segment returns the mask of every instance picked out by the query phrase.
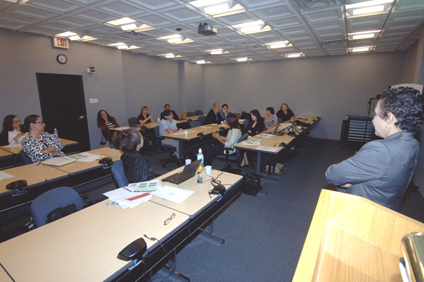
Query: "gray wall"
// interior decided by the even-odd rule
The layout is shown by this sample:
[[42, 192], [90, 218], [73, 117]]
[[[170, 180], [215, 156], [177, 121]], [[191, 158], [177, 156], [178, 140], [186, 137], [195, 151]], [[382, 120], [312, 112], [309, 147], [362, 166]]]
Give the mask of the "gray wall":
[[124, 125], [128, 125], [127, 120], [128, 117], [135, 117], [139, 115], [141, 107], [145, 105], [149, 108], [149, 113], [153, 115], [155, 121], [163, 110], [164, 104], [170, 104], [171, 108], [179, 114], [181, 110], [180, 85], [179, 73], [180, 69], [179, 65], [183, 62], [176, 62], [171, 60], [130, 53], [131, 52], [122, 52], [123, 66], [123, 72], [125, 88], [125, 94], [127, 118], [121, 121]]
[[[48, 37], [16, 32], [0, 29], [0, 111], [2, 119], [6, 114], [16, 114], [22, 120], [29, 114], [41, 114], [36, 78], [36, 73], [54, 73], [78, 75], [82, 75], [83, 79], [89, 129], [91, 144], [92, 148], [98, 148], [101, 136], [96, 124], [96, 116], [99, 109], [106, 109], [120, 121], [126, 119], [125, 95], [121, 52], [111, 48], [106, 48], [93, 45], [75, 42], [71, 42], [70, 49], [58, 49], [52, 47], [52, 39]], [[56, 56], [61, 53], [66, 54], [69, 62], [63, 66], [56, 61]], [[96, 74], [88, 74], [87, 69], [89, 65], [95, 66]], [[99, 98], [99, 104], [89, 104], [89, 98]]]
[[211, 65], [205, 67], [205, 107], [209, 109], [214, 101], [220, 104], [227, 103], [231, 112], [249, 111], [256, 107], [261, 113], [265, 113], [266, 107], [271, 106], [277, 111], [282, 103], [287, 103], [296, 115], [316, 115], [322, 118], [321, 124], [311, 134], [316, 137], [330, 139], [340, 139], [341, 122], [347, 114], [366, 115], [368, 99], [385, 90], [389, 85], [401, 82], [404, 52], [393, 52], [359, 55], [310, 58], [303, 59], [245, 63], [228, 65]]
[[182, 99], [182, 110], [186, 111], [190, 111], [201, 110], [205, 113], [204, 102], [204, 66], [185, 62], [183, 66], [184, 66], [184, 89]]

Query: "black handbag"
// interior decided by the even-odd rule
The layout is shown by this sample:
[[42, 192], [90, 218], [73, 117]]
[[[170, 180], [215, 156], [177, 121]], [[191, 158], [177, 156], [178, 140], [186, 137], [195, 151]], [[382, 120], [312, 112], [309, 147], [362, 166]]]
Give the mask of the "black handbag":
[[254, 196], [256, 196], [259, 191], [262, 190], [260, 176], [252, 172], [248, 172], [247, 174], [243, 176], [242, 191], [244, 193]]

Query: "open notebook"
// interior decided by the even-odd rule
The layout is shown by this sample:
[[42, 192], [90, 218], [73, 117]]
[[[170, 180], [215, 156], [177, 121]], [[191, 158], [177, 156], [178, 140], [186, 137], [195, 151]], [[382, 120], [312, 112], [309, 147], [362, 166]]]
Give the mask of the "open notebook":
[[66, 164], [71, 163], [76, 161], [76, 159], [67, 157], [56, 157], [49, 159], [42, 162], [42, 164], [46, 165], [55, 166], [61, 166]]

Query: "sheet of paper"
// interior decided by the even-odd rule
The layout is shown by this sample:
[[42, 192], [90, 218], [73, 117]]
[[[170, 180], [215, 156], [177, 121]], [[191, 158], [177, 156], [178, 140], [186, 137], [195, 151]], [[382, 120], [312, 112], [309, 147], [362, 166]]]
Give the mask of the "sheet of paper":
[[14, 176], [4, 172], [0, 171], [0, 180], [11, 178], [15, 177]]
[[261, 143], [265, 141], [266, 140], [254, 138], [250, 138], [249, 141], [253, 142], [257, 142]]
[[191, 195], [195, 192], [193, 191], [187, 190], [168, 186], [163, 186], [160, 190], [151, 193], [152, 195], [177, 203], [181, 203]]
[[262, 134], [258, 135], [258, 137], [265, 138], [272, 138], [276, 136], [276, 135], [264, 133], [260, 133]]
[[145, 194], [143, 193], [134, 193], [130, 191], [125, 188], [119, 188], [114, 190], [107, 192], [103, 194], [107, 197], [113, 202], [117, 203], [121, 208], [125, 209], [129, 207], [134, 207], [141, 203], [148, 201], [152, 196], [152, 195], [148, 194], [150, 195], [134, 200], [127, 200], [134, 197], [140, 195]]
[[253, 145], [257, 146], [261, 144], [261, 142], [251, 141], [244, 141], [243, 140], [242, 145]]
[[273, 147], [260, 146], [255, 149], [259, 150], [264, 151], [274, 152], [278, 151], [279, 148]]
[[184, 135], [195, 132], [194, 130], [183, 130], [181, 131], [179, 131], [172, 134], [176, 135]]
[[213, 127], [207, 126], [200, 126], [200, 128], [211, 128]]
[[20, 143], [18, 144], [5, 145], [4, 147], [14, 148], [15, 147], [20, 147], [21, 149], [22, 145]]
[[90, 162], [97, 161], [100, 157], [100, 155], [96, 155], [84, 152], [82, 153], [80, 153], [72, 155], [68, 155], [67, 157], [75, 159], [80, 162]]
[[126, 187], [133, 192], [137, 193], [142, 192], [154, 192], [162, 187], [159, 180], [155, 180], [151, 181], [148, 181], [136, 183], [131, 183]]

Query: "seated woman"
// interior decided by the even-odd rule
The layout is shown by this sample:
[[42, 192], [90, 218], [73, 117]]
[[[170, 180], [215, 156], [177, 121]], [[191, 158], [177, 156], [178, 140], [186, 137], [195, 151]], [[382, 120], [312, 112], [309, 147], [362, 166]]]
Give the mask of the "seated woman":
[[266, 109], [266, 116], [264, 120], [264, 125], [266, 129], [272, 128], [272, 127], [276, 126], [278, 122], [278, 118], [277, 117], [274, 113], [274, 109], [273, 107], [269, 107], [267, 108]]
[[138, 117], [139, 124], [142, 125], [146, 123], [154, 122], [152, 115], [151, 116], [148, 112], [148, 107], [146, 106], [142, 106], [140, 111], [140, 115]]
[[143, 147], [143, 137], [139, 131], [134, 128], [122, 130], [121, 135], [120, 150], [125, 152], [121, 157], [125, 175], [129, 182], [130, 183], [135, 183], [149, 180], [155, 177], [152, 171], [148, 165], [146, 160], [139, 153], [140, 148]]
[[41, 117], [37, 115], [28, 115], [24, 121], [24, 127], [29, 130], [29, 134], [24, 137], [22, 141], [22, 148], [26, 155], [28, 155], [31, 159], [33, 163], [38, 162], [58, 156], [59, 157], [66, 155], [60, 150], [65, 146], [62, 142], [54, 137], [48, 133], [44, 131], [46, 125], [43, 121]]
[[3, 129], [1, 133], [0, 134], [0, 146], [16, 144], [20, 144], [27, 133], [22, 133], [21, 123], [19, 119], [16, 115], [8, 115], [4, 118], [3, 125]]
[[375, 116], [372, 121], [375, 129], [375, 134], [384, 139], [368, 142], [352, 157], [328, 168], [325, 175], [329, 183], [339, 186], [338, 191], [348, 193], [366, 198], [388, 208], [398, 211], [404, 194], [411, 180], [418, 162], [419, 150], [419, 143], [414, 137], [424, 123], [424, 99], [422, 94], [413, 88], [405, 87], [387, 89], [382, 94], [375, 108]]
[[[250, 112], [251, 118], [247, 127], [246, 132], [250, 135], [248, 136], [253, 136], [258, 134], [262, 132], [264, 129], [264, 124], [262, 120], [262, 118], [258, 110], [256, 109], [255, 109]], [[248, 154], [247, 152], [243, 150], [244, 151], [243, 155], [243, 159], [239, 166], [241, 167], [246, 166], [244, 165], [249, 166], [249, 161]]]
[[116, 147], [116, 143], [118, 136], [117, 132], [116, 131], [112, 133], [109, 129], [119, 127], [119, 125], [115, 119], [115, 118], [110, 116], [105, 110], [100, 110], [97, 115], [97, 123], [98, 127], [100, 127], [104, 136], [106, 140], [106, 142], [109, 141], [113, 147]]
[[280, 110], [277, 113], [277, 117], [283, 120], [282, 121], [282, 122], [295, 120], [296, 118], [293, 112], [286, 103], [283, 103], [281, 106]]
[[[212, 137], [219, 141], [222, 144], [212, 147], [205, 149], [205, 157], [204, 162], [205, 166], [212, 165], [213, 160], [217, 155], [225, 154], [225, 150], [223, 150], [224, 146], [227, 148], [232, 148], [236, 144], [241, 136], [241, 132], [239, 123], [238, 118], [235, 114], [232, 113], [227, 116], [227, 121], [230, 128], [226, 137], [220, 135], [219, 132], [213, 132]], [[235, 149], [231, 149], [229, 153], [234, 154], [236, 150]]]
[[220, 114], [221, 116], [224, 121], [227, 119], [228, 113], [228, 106], [227, 104], [223, 104], [221, 109]]

